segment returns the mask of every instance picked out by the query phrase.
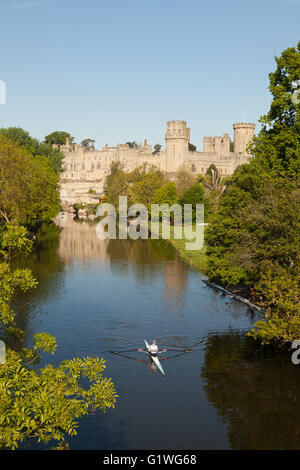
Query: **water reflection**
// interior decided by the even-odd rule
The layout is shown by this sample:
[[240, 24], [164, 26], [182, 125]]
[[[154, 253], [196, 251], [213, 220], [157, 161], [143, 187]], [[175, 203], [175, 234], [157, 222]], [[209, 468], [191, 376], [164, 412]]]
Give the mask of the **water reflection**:
[[76, 260], [82, 262], [99, 260], [102, 266], [119, 276], [124, 276], [130, 270], [137, 280], [142, 284], [147, 280], [151, 282], [162, 268], [161, 260], [165, 259], [164, 270], [164, 296], [169, 310], [178, 309], [184, 300], [188, 279], [188, 267], [179, 258], [174, 248], [166, 240], [133, 240], [129, 239], [123, 240], [101, 240], [97, 237], [96, 228], [96, 223], [86, 220], [74, 219], [70, 215], [63, 218], [57, 217], [56, 224], [61, 229], [58, 252], [61, 260], [67, 266]]
[[296, 368], [291, 363], [289, 355], [271, 351], [270, 356], [265, 352], [258, 350], [256, 345], [243, 334], [231, 332], [227, 334], [213, 336], [208, 339], [205, 350], [205, 357], [201, 377], [207, 380], [204, 387], [209, 401], [216, 409], [223, 422], [228, 426], [228, 437], [231, 449], [300, 449], [300, 412], [299, 401], [300, 377]]

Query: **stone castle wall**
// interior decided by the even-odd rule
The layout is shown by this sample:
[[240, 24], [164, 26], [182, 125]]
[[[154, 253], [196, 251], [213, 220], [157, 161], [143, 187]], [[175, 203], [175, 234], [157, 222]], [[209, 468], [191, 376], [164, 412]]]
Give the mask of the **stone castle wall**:
[[[203, 152], [193, 152], [189, 150], [190, 129], [186, 127], [186, 121], [167, 121], [166, 144], [166, 150], [154, 155], [152, 153], [152, 146], [147, 144], [146, 140], [135, 148], [130, 148], [128, 144], [121, 144], [114, 147], [105, 146], [101, 150], [87, 149], [77, 144], [71, 144], [67, 141], [66, 145], [60, 147], [61, 152], [65, 155], [63, 166], [64, 170], [61, 176], [60, 189], [62, 207], [78, 203], [92, 203], [99, 200], [99, 195], [103, 194], [103, 188], [106, 176], [109, 174], [110, 166], [113, 161], [120, 161], [123, 165], [125, 171], [129, 172], [143, 164], [149, 166], [153, 165], [165, 172], [171, 178], [180, 167], [184, 166], [193, 174], [205, 174], [208, 168], [212, 163], [216, 166], [223, 177], [232, 175], [234, 171], [238, 166], [247, 162], [250, 157], [247, 153], [247, 146], [253, 137], [255, 125], [242, 123], [234, 124], [234, 152], [230, 151], [230, 138], [228, 134], [214, 137], [204, 137]], [[88, 193], [91, 188], [96, 194]]]

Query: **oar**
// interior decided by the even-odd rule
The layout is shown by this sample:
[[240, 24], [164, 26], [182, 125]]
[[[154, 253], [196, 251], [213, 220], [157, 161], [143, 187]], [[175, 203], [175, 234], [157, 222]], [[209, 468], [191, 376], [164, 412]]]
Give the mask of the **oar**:
[[176, 354], [172, 356], [162, 358], [161, 360], [166, 360], [179, 357], [180, 356], [185, 354], [187, 352], [183, 351], [185, 352], [181, 352], [178, 354]]
[[184, 349], [180, 349], [166, 348], [165, 351], [183, 352], [184, 353], [192, 352], [192, 349], [188, 348]]
[[111, 353], [115, 354], [124, 353], [131, 352], [135, 352], [139, 349], [132, 349], [130, 350], [113, 351], [108, 351]]
[[[116, 351], [111, 351], [109, 352], [116, 355], [120, 355], [118, 356], [126, 358], [132, 360], [133, 360], [137, 362], [145, 362], [145, 360], [143, 359], [138, 359], [127, 355]], [[136, 351], [135, 349], [134, 351]]]

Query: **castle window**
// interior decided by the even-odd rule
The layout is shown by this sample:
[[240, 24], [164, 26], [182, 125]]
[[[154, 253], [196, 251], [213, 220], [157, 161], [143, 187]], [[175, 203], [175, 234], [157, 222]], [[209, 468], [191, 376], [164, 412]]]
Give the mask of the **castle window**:
[[192, 172], [195, 172], [196, 170], [196, 168], [194, 164], [192, 164], [191, 169]]
[[85, 163], [82, 163], [82, 170], [85, 170]]
[[91, 166], [91, 170], [94, 170], [94, 163], [92, 163]]

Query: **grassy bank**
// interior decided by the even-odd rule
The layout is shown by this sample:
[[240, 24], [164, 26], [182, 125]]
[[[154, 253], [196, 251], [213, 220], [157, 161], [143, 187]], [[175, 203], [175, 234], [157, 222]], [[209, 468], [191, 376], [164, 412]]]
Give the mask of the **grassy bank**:
[[[191, 238], [186, 238], [184, 234], [181, 239], [174, 238], [174, 228], [172, 225], [170, 228], [170, 238], [168, 240], [174, 247], [177, 251], [179, 255], [185, 262], [198, 270], [205, 275], [207, 268], [207, 264], [206, 247], [205, 243], [201, 249], [195, 250], [187, 249], [187, 244], [192, 242]], [[162, 225], [160, 222], [159, 226], [160, 230], [160, 236], [162, 236]], [[196, 229], [196, 226], [194, 223], [192, 227], [193, 233]], [[204, 227], [205, 232], [206, 227]]]

